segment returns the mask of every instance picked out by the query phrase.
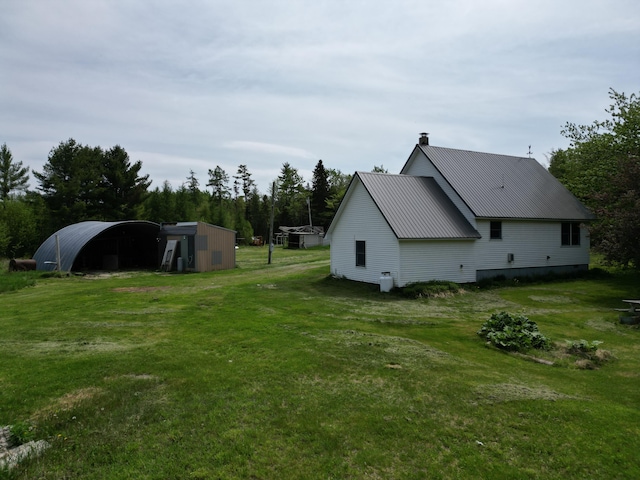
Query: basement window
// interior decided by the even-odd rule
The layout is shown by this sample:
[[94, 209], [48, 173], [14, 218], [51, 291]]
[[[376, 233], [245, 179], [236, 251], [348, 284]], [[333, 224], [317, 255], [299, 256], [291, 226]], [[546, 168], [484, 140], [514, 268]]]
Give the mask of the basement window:
[[563, 222], [561, 225], [561, 246], [580, 246], [580, 224], [577, 222]]
[[366, 267], [366, 241], [356, 241], [355, 249], [356, 265], [358, 267]]
[[490, 224], [490, 239], [502, 239], [502, 222], [500, 221], [491, 221]]

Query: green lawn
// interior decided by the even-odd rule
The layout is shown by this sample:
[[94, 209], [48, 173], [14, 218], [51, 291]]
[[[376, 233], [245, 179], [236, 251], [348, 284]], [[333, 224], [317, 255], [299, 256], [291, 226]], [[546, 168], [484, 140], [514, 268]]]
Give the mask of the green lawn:
[[[45, 439], [53, 445], [42, 457], [23, 463], [15, 470], [0, 472], [0, 478], [181, 479], [495, 478], [640, 478], [640, 329], [619, 324], [613, 308], [622, 307], [621, 298], [640, 298], [640, 282], [637, 275], [625, 272], [585, 279], [484, 290], [470, 289], [453, 297], [417, 301], [380, 293], [376, 287], [329, 278], [329, 249], [276, 250], [269, 266], [265, 247], [238, 249], [238, 269], [218, 273], [174, 275], [147, 272], [98, 277], [38, 278], [34, 285], [0, 294], [0, 425], [33, 423], [35, 439]], [[595, 371], [577, 368], [571, 359], [553, 357], [554, 367], [488, 348], [475, 333], [491, 314], [503, 310], [527, 315], [552, 341], [599, 340], [616, 358]], [[0, 274], [0, 284], [9, 283], [8, 274]]]

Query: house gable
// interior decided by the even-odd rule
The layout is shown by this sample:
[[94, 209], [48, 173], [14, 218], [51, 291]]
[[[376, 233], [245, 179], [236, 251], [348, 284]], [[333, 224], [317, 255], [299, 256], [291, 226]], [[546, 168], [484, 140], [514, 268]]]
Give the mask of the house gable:
[[[387, 222], [369, 194], [358, 175], [354, 175], [343, 200], [327, 232], [330, 236], [331, 246], [331, 274], [338, 276], [343, 276], [352, 280], [370, 283], [377, 283], [383, 270], [397, 276], [398, 266], [398, 241]], [[365, 254], [365, 264], [357, 264], [356, 251], [356, 242], [364, 242]]]
[[366, 189], [398, 239], [459, 239], [480, 238], [479, 233], [470, 224], [438, 185], [432, 177], [426, 177], [358, 172], [356, 174]]

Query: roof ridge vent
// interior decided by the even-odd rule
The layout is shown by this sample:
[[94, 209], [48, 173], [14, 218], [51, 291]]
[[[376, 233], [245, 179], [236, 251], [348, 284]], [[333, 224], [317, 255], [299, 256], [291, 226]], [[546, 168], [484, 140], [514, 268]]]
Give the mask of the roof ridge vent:
[[424, 133], [420, 133], [419, 141], [419, 145], [429, 145], [429, 133], [423, 132]]

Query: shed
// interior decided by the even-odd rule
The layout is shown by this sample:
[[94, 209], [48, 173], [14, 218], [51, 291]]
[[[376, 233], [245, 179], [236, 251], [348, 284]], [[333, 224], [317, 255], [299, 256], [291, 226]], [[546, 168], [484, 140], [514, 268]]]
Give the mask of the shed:
[[232, 230], [202, 222], [180, 222], [176, 223], [164, 223], [160, 225], [159, 239], [160, 265], [163, 270], [180, 270], [198, 272], [204, 272], [235, 268], [236, 262], [235, 254], [236, 232]]
[[295, 227], [281, 226], [279, 228], [286, 239], [286, 242], [283, 242], [287, 247], [293, 249], [308, 248], [323, 245], [324, 233], [324, 228], [320, 226], [313, 226], [308, 225], [304, 226], [299, 226]]
[[64, 227], [45, 240], [34, 254], [37, 270], [56, 270], [58, 248], [60, 257], [59, 271], [106, 270], [115, 270], [133, 268], [157, 268], [157, 251], [159, 224], [146, 221], [120, 221], [116, 222], [86, 221]]

